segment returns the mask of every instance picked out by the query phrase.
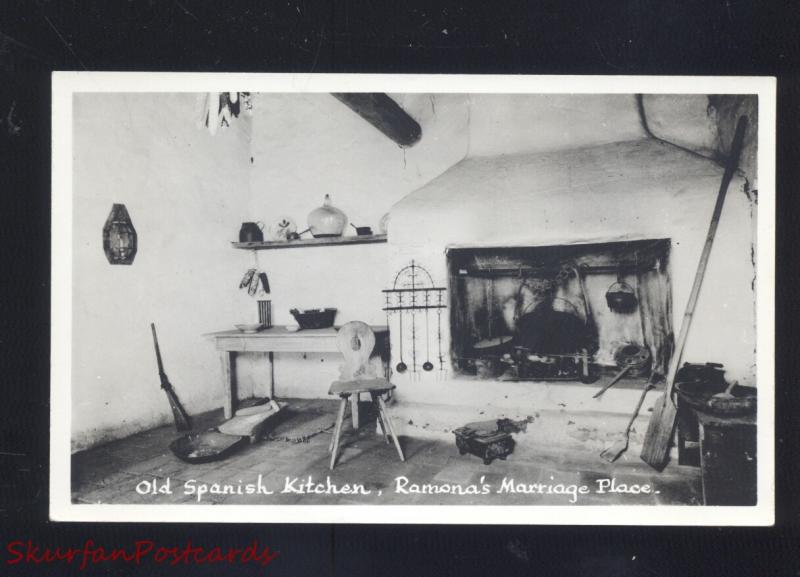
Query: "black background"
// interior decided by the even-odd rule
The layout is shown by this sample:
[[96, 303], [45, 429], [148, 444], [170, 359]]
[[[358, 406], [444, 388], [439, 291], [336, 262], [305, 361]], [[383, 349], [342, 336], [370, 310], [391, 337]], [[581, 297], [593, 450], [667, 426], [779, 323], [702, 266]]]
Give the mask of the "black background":
[[[245, 545], [255, 537], [281, 554], [267, 569], [182, 568], [170, 574], [195, 575], [249, 574], [300, 575], [660, 575], [734, 576], [796, 575], [798, 564], [798, 435], [793, 414], [799, 409], [794, 319], [799, 311], [792, 283], [798, 258], [796, 249], [800, 89], [800, 13], [796, 5], [736, 0], [712, 2], [660, 0], [505, 2], [398, 2], [383, 7], [374, 2], [292, 0], [276, 2], [161, 0], [99, 1], [0, 1], [0, 113], [15, 102], [16, 137], [7, 135], [7, 121], [0, 125], [0, 246], [3, 295], [0, 323], [1, 451], [20, 455], [0, 455], [0, 575], [72, 574], [76, 568], [7, 567], [5, 543], [14, 539], [31, 539], [44, 545], [79, 546], [88, 538], [105, 546], [126, 545], [137, 539], [152, 539], [163, 545], [182, 545], [188, 537], [201, 546]], [[49, 389], [50, 223], [50, 72], [55, 70], [311, 72], [717, 75], [774, 75], [778, 77], [777, 181], [777, 423], [776, 440], [777, 526], [770, 528], [542, 527], [341, 526], [81, 524], [54, 524], [47, 521]], [[109, 566], [86, 570], [85, 575], [169, 575], [157, 567]]]

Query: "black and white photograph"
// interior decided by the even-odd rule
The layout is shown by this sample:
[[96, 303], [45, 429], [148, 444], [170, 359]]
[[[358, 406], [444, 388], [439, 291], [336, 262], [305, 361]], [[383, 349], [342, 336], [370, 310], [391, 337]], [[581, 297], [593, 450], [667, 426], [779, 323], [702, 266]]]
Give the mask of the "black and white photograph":
[[770, 525], [774, 518], [774, 352], [775, 80], [755, 77], [601, 77], [79, 73], [53, 75], [52, 324], [50, 517], [59, 521], [198, 521], [209, 522], [716, 525]]

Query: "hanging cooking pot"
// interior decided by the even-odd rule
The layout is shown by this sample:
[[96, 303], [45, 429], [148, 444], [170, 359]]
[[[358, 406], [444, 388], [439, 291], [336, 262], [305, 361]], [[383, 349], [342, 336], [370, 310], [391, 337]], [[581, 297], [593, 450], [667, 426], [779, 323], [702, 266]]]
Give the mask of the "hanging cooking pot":
[[610, 310], [619, 313], [628, 313], [636, 309], [637, 301], [634, 289], [629, 285], [623, 281], [617, 281], [608, 288], [606, 295], [606, 299]]
[[309, 213], [307, 221], [311, 233], [315, 238], [336, 237], [342, 236], [344, 230], [348, 223], [348, 219], [345, 213], [331, 204], [330, 195], [326, 194], [323, 205], [315, 209]]

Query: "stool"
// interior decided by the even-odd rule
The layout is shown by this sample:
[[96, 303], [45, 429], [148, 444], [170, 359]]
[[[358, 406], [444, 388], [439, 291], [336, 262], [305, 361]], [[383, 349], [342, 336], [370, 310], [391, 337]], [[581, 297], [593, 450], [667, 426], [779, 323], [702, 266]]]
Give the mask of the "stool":
[[387, 379], [378, 377], [369, 363], [369, 358], [375, 344], [375, 336], [369, 326], [359, 321], [353, 321], [342, 326], [337, 335], [337, 346], [344, 357], [345, 362], [341, 369], [341, 379], [332, 383], [328, 394], [338, 395], [341, 399], [334, 430], [329, 447], [331, 455], [330, 467], [332, 471], [336, 461], [346, 411], [352, 395], [356, 401], [361, 393], [369, 393], [373, 404], [377, 410], [377, 419], [386, 443], [388, 444], [390, 434], [401, 461], [405, 460], [399, 441], [387, 412], [385, 402], [382, 396], [395, 388]]

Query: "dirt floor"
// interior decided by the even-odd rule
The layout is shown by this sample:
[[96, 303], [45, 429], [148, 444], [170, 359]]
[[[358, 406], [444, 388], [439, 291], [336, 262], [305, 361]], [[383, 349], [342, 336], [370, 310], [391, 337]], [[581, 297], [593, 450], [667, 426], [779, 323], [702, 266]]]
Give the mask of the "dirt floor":
[[[400, 436], [406, 462], [401, 462], [392, 444], [387, 444], [368, 417], [357, 432], [346, 421], [343, 444], [335, 469], [330, 472], [328, 448], [332, 429], [315, 435], [306, 442], [295, 443], [279, 440], [260, 440], [222, 461], [203, 464], [188, 464], [173, 456], [167, 445], [179, 435], [169, 425], [75, 454], [72, 459], [72, 494], [74, 503], [155, 504], [310, 504], [455, 505], [474, 504], [497, 505], [701, 505], [700, 470], [671, 464], [659, 474], [639, 460], [637, 451], [631, 451], [612, 465], [601, 459], [596, 453], [540, 446], [526, 438], [507, 459], [485, 465], [477, 456], [459, 454], [454, 442]], [[336, 412], [337, 401], [285, 399], [296, 415], [308, 410]], [[222, 421], [221, 409], [197, 419], [196, 430], [203, 430]], [[208, 491], [197, 501], [201, 487]]]

